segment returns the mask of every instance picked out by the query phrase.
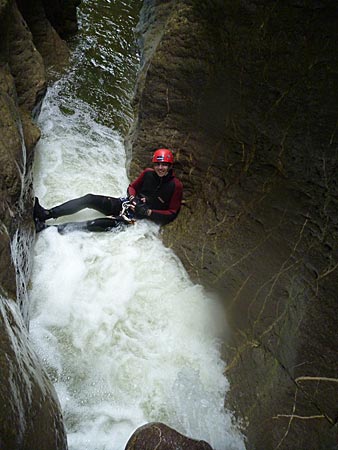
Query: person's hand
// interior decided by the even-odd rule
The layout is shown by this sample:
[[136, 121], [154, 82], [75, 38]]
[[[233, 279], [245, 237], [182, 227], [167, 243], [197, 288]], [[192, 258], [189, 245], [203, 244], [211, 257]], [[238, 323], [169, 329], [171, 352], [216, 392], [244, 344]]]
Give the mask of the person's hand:
[[134, 209], [135, 205], [141, 202], [144, 203], [146, 203], [147, 200], [146, 197], [141, 197], [139, 196], [135, 197], [134, 195], [130, 195], [128, 198], [129, 201]]
[[137, 217], [143, 218], [144, 217], [149, 217], [151, 214], [151, 210], [146, 203], [137, 203], [135, 206], [134, 210]]

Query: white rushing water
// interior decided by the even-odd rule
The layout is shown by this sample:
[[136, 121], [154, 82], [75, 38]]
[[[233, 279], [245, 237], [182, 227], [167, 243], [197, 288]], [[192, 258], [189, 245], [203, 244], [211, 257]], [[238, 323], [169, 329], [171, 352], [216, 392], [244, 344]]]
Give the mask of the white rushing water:
[[[224, 324], [223, 314], [215, 300], [207, 297], [201, 287], [192, 283], [177, 257], [162, 244], [157, 226], [146, 221], [139, 221], [136, 225], [117, 231], [106, 233], [75, 232], [61, 235], [52, 227], [40, 233], [36, 240], [31, 292], [31, 314], [30, 331], [35, 347], [53, 381], [59, 397], [67, 428], [70, 450], [122, 450], [133, 431], [139, 426], [150, 421], [161, 421], [190, 436], [208, 441], [215, 450], [244, 449], [242, 437], [232, 426], [230, 413], [222, 409], [228, 384], [223, 374], [225, 366], [220, 357], [218, 331]], [[72, 113], [63, 114], [58, 93], [62, 88], [62, 80], [50, 90], [44, 103], [39, 122], [43, 135], [36, 151], [34, 189], [42, 204], [48, 207], [89, 192], [117, 196], [125, 195], [128, 182], [125, 166], [125, 154], [121, 138], [117, 133], [96, 123], [88, 105], [73, 100]], [[66, 219], [77, 220], [98, 217], [98, 213], [87, 210]]]

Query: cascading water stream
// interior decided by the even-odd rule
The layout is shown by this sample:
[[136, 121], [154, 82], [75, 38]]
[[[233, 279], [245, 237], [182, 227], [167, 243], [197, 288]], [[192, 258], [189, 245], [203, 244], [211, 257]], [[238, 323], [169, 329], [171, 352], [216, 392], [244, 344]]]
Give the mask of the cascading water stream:
[[[77, 232], [61, 235], [52, 227], [40, 233], [36, 240], [31, 292], [30, 332], [36, 348], [55, 386], [63, 410], [70, 450], [122, 450], [133, 431], [145, 422], [160, 421], [194, 438], [207, 440], [215, 450], [244, 449], [243, 438], [232, 424], [232, 416], [223, 406], [228, 383], [223, 374], [225, 365], [220, 356], [220, 342], [216, 333], [224, 326], [223, 313], [215, 300], [206, 296], [202, 288], [191, 282], [177, 257], [161, 243], [158, 226], [146, 221], [140, 221], [135, 225], [108, 233], [93, 233]], [[86, 43], [81, 43], [75, 53], [74, 65], [68, 74], [50, 89], [44, 102], [39, 121], [43, 136], [36, 150], [34, 188], [42, 204], [48, 207], [89, 192], [106, 195], [123, 196], [129, 183], [125, 168], [125, 154], [121, 135], [97, 120], [97, 104], [88, 105], [92, 92], [86, 96], [86, 77], [79, 75], [76, 68], [85, 53]], [[99, 216], [96, 212], [84, 211], [66, 219], [75, 221]], [[101, 41], [99, 54], [107, 55], [110, 43], [107, 37]], [[130, 95], [130, 82], [122, 88], [126, 100]], [[102, 22], [97, 28], [103, 34], [107, 25]], [[126, 109], [116, 115], [124, 118], [129, 114]], [[119, 15], [119, 27], [130, 27], [128, 20], [123, 26]], [[120, 2], [130, 20], [128, 6]], [[85, 8], [81, 22], [89, 19]], [[92, 67], [95, 72], [97, 62], [87, 65]], [[120, 55], [120, 64], [128, 64]], [[90, 28], [82, 22], [82, 29]], [[120, 121], [116, 128], [123, 128]], [[104, 91], [104, 82], [99, 89]]]

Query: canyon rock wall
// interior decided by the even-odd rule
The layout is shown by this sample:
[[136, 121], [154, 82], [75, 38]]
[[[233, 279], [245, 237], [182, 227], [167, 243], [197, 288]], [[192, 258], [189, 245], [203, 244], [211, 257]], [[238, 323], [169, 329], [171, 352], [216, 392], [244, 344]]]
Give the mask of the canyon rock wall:
[[325, 450], [337, 448], [338, 365], [336, 353], [338, 271], [337, 218], [337, 143], [338, 65], [336, 52], [338, 11], [336, 1], [207, 0], [203, 2], [192, 0], [145, 0], [138, 32], [142, 54], [142, 65], [138, 80], [134, 103], [136, 120], [125, 143], [132, 157], [131, 177], [148, 163], [152, 150], [160, 146], [167, 146], [175, 151], [177, 162], [175, 170], [185, 185], [185, 204], [178, 219], [163, 230], [163, 239], [180, 257], [192, 278], [219, 294], [226, 307], [232, 336], [225, 350], [231, 389], [226, 402], [241, 420], [248, 440], [248, 449], [289, 449]]
[[22, 449], [67, 449], [66, 437], [58, 402], [53, 388], [30, 345], [27, 330], [27, 285], [30, 273], [30, 260], [34, 235], [32, 220], [31, 165], [34, 146], [41, 135], [32, 118], [38, 111], [47, 86], [47, 81], [67, 64], [69, 53], [66, 45], [54, 28], [65, 36], [76, 29], [76, 1], [2, 0], [0, 4], [0, 161], [1, 165], [0, 186], [0, 347], [0, 447], [5, 450]]

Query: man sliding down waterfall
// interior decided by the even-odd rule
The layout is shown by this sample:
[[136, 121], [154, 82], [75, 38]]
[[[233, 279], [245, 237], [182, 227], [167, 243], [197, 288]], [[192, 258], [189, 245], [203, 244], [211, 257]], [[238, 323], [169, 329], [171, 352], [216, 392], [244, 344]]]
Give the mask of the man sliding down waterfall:
[[122, 223], [132, 223], [138, 219], [148, 219], [161, 225], [165, 225], [174, 220], [180, 211], [183, 191], [183, 186], [180, 180], [174, 176], [173, 169], [174, 157], [170, 150], [162, 148], [155, 151], [152, 158], [153, 168], [147, 168], [143, 170], [139, 177], [128, 186], [127, 192], [128, 198], [118, 198], [89, 194], [66, 202], [50, 209], [43, 208], [39, 203], [38, 198], [35, 198], [34, 211], [34, 220], [37, 233], [50, 226], [45, 223], [46, 220], [73, 214], [85, 208], [93, 209], [109, 217], [99, 218], [83, 222], [75, 222], [56, 225], [59, 232], [63, 232], [75, 230], [100, 231], [109, 231]]

